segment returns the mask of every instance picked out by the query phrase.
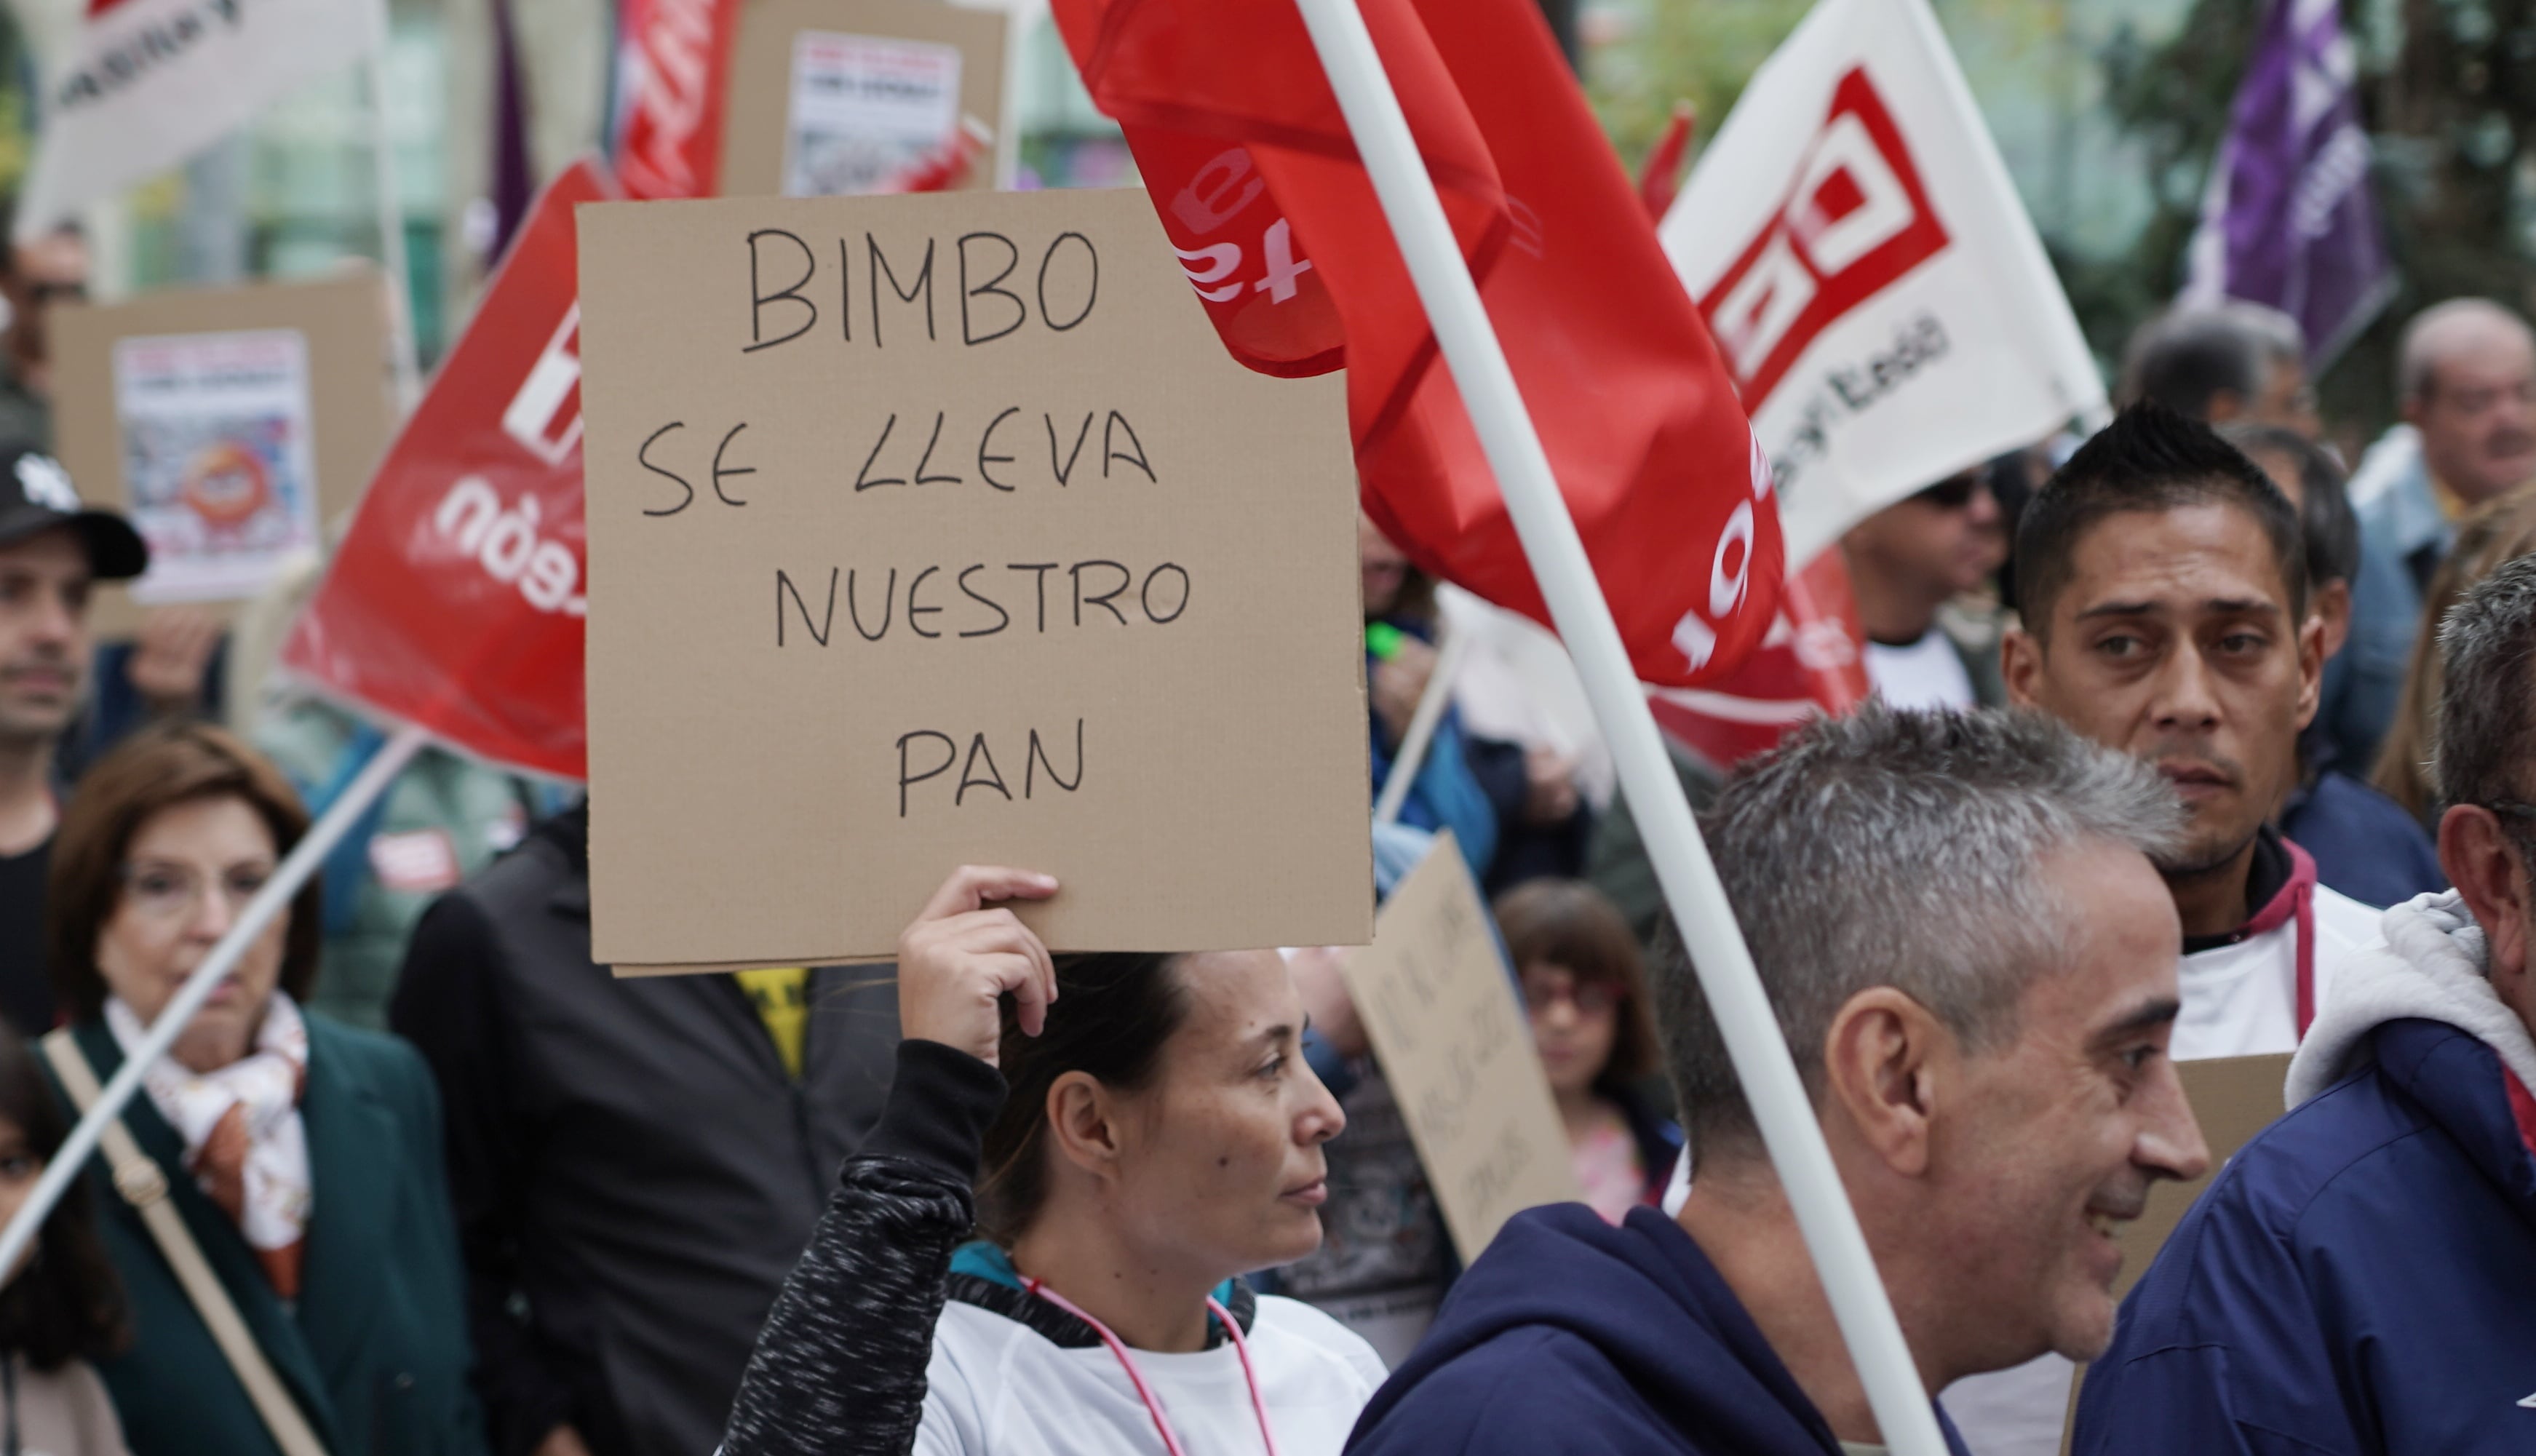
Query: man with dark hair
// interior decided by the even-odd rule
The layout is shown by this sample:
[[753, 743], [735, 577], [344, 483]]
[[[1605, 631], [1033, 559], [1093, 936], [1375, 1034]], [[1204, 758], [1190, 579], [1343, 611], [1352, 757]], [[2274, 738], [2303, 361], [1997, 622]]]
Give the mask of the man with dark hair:
[[122, 516], [82, 506], [65, 472], [50, 458], [22, 445], [0, 445], [0, 1017], [29, 1039], [42, 1035], [54, 1024], [53, 992], [43, 947], [45, 895], [53, 841], [66, 789], [58, 751], [88, 696], [94, 654], [87, 621], [93, 584], [138, 576], [147, 566], [147, 546]]
[[2245, 421], [2286, 428], [2313, 439], [2321, 429], [2306, 369], [2303, 334], [2297, 322], [2285, 313], [2259, 304], [2233, 300], [2216, 306], [2182, 308], [2159, 315], [2135, 331], [2128, 348], [2122, 393], [2126, 404], [2149, 400], [2187, 416], [2215, 423]]
[[[2412, 815], [2372, 786], [2341, 770], [2337, 747], [2319, 719], [2303, 731], [2298, 744], [2303, 775], [2277, 817], [2281, 831], [2315, 859], [2318, 881], [2366, 905], [2382, 908], [2446, 888], [2433, 844]], [[2219, 434], [2256, 463], [2298, 508], [2311, 585], [2310, 614], [2324, 624], [2325, 695], [2349, 662], [2341, 654], [2351, 626], [2352, 584], [2361, 560], [2358, 522], [2344, 492], [2343, 471], [2322, 447], [2285, 428], [2241, 423], [2222, 426]]]
[[[2117, 1224], [2138, 1216], [2153, 1181], [2198, 1176], [2208, 1155], [2163, 1048], [2177, 1008], [2175, 913], [2148, 856], [2169, 847], [2180, 817], [2172, 795], [2144, 770], [2034, 714], [1896, 711], [1871, 702], [1847, 717], [1812, 722], [1730, 782], [1704, 821], [1725, 888], [1928, 1389], [2051, 1350], [2085, 1359], [2110, 1339]], [[1697, 1168], [1678, 1218], [1641, 1206], [1617, 1227], [1576, 1203], [1519, 1214], [1461, 1279], [1426, 1339], [1374, 1397], [1350, 1443], [1355, 1456], [1609, 1451], [1814, 1456], [1881, 1436], [1692, 971], [1677, 950], [1655, 966], [1654, 992]]]
[[2000, 702], [1995, 638], [1967, 644], [1940, 622], [1941, 608], [1989, 580], [2007, 555], [2001, 506], [1992, 492], [1987, 467], [1975, 467], [1921, 489], [1850, 528], [1840, 543], [1867, 643], [1867, 664], [1871, 684], [1892, 706], [1961, 708]]
[[2441, 860], [2458, 890], [2386, 913], [2383, 942], [2344, 967], [2337, 988], [2293, 1060], [2286, 1093], [2292, 1110], [2250, 1143], [2194, 1206], [2125, 1302], [2113, 1347], [2089, 1369], [2077, 1414], [2075, 1449], [2084, 1456], [2124, 1453], [2521, 1453], [2536, 1447], [2536, 560], [2520, 557], [2468, 592], [2441, 632], [2444, 675], [2436, 737]]
[[[2184, 842], [2158, 857], [2183, 931], [2182, 1001], [2169, 1053], [2179, 1060], [2292, 1050], [2343, 962], [2374, 936], [2377, 913], [2318, 884], [2313, 859], [2269, 824], [2299, 775], [2297, 734], [2314, 713], [2325, 627], [2310, 614], [2307, 541], [2292, 504], [2255, 465], [2201, 424], [2152, 403], [2131, 407], [2075, 453], [2022, 513], [2017, 545], [2021, 622], [2002, 645], [2010, 695], [2155, 768], [2188, 814]], [[2070, 1365], [2053, 1357], [1950, 1390], [1946, 1399], [1983, 1456], [2056, 1452], [2067, 1406]]]
[[2021, 623], [2003, 643], [2003, 669], [2012, 698], [2051, 713], [2088, 736], [2150, 763], [2174, 788], [2189, 815], [2186, 844], [2160, 862], [2185, 931], [2184, 1001], [2174, 1051], [2185, 1058], [2292, 1050], [2339, 963], [2375, 935], [2377, 913], [2317, 883], [2313, 859], [2268, 822], [2299, 778], [2297, 735], [2315, 713], [2326, 627], [2309, 613], [2308, 545], [2289, 500], [2258, 467], [2204, 426], [2155, 405], [2133, 406], [2081, 448], [2026, 509], [2019, 530]]

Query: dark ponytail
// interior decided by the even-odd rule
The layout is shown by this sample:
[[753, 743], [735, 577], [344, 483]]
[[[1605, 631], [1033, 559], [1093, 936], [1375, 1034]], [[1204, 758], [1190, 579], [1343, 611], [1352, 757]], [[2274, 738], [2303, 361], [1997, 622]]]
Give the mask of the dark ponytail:
[[1186, 996], [1172, 954], [1118, 952], [1055, 957], [1058, 995], [1038, 1038], [1023, 1035], [1008, 997], [997, 1058], [1010, 1090], [999, 1113], [985, 1136], [979, 1189], [979, 1228], [983, 1236], [1007, 1248], [1037, 1216], [1046, 1196], [1046, 1098], [1053, 1083], [1066, 1072], [1082, 1071], [1110, 1088], [1132, 1093], [1151, 1083], [1164, 1045], [1186, 1018]]

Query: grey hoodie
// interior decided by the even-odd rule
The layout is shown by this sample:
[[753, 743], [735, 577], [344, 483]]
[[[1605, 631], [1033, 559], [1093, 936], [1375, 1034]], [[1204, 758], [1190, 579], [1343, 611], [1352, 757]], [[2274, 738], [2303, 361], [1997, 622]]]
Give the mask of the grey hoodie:
[[2286, 1107], [2296, 1108], [2358, 1069], [2372, 1054], [2371, 1031], [2385, 1023], [2412, 1017], [2452, 1026], [2486, 1044], [2525, 1085], [2536, 1088], [2536, 1043], [2518, 1014], [2499, 997], [2488, 979], [2486, 937], [2455, 890], [2421, 896], [2386, 912], [2380, 924], [2383, 940], [2343, 963], [2330, 994], [2294, 1057], [2285, 1087]]

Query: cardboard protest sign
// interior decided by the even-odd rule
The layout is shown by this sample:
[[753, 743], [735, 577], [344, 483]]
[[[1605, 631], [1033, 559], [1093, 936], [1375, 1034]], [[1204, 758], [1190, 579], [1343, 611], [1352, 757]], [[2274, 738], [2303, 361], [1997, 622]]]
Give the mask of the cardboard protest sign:
[[[2151, 1185], [2144, 1215], [2118, 1232], [2115, 1241], [2124, 1257], [2113, 1293], [2121, 1300], [2147, 1272], [2163, 1245], [2203, 1191], [2238, 1152], [2284, 1112], [2284, 1089], [2291, 1053], [2179, 1061], [2175, 1067], [2210, 1154], [2209, 1171], [2191, 1182], [2162, 1181]], [[2068, 1415], [2073, 1422], [2077, 1391], [2085, 1373], [2082, 1365], [2071, 1385]], [[2065, 1431], [2062, 1450], [2070, 1448]]]
[[1370, 945], [1351, 953], [1343, 964], [1346, 980], [1382, 1070], [1406, 1120], [1462, 1260], [1476, 1260], [1507, 1219], [1526, 1208], [1579, 1198], [1565, 1135], [1481, 898], [1449, 831], [1385, 902]]
[[588, 665], [596, 955], [616, 967], [801, 964], [882, 956], [944, 876], [963, 861], [1021, 864], [1058, 876], [1063, 893], [1022, 912], [1053, 948], [1170, 950], [1363, 942], [1370, 930], [1367, 754], [1355, 546], [1356, 489], [1338, 383], [1272, 380], [1241, 369], [1218, 346], [1140, 193], [1046, 193], [599, 205], [579, 214], [590, 563]]
[[386, 301], [380, 277], [363, 269], [329, 281], [157, 293], [116, 305], [62, 304], [51, 316], [57, 453], [82, 490], [126, 512], [152, 548], [152, 568], [127, 587], [100, 587], [93, 620], [100, 635], [122, 635], [137, 628], [141, 606], [174, 602], [235, 603], [258, 595], [290, 556], [320, 547], [324, 523], [353, 507], [387, 444], [394, 420], [387, 363]]
[[993, 143], [1007, 129], [1003, 81], [1007, 18], [1000, 10], [969, 9], [929, 0], [761, 0], [742, 10], [733, 48], [720, 176], [724, 195], [844, 196], [915, 191], [986, 189], [993, 185]]

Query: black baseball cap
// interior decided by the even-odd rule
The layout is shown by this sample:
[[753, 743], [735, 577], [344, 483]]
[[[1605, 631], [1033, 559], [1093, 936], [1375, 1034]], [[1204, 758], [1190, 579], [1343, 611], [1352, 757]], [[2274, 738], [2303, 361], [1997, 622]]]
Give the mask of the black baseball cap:
[[0, 545], [13, 542], [50, 529], [69, 528], [83, 540], [96, 580], [122, 580], [140, 576], [150, 563], [147, 545], [124, 517], [114, 512], [87, 507], [81, 502], [66, 471], [50, 456], [23, 443], [0, 443]]

